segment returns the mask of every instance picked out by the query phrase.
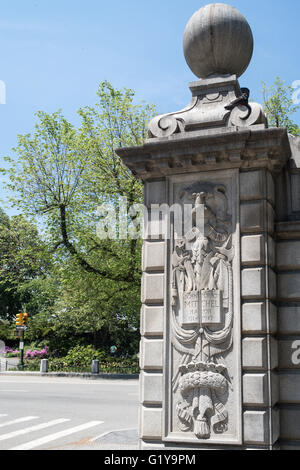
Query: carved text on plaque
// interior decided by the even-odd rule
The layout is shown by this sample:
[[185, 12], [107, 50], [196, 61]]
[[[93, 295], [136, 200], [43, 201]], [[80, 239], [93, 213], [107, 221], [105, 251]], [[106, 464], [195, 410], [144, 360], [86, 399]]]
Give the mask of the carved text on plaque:
[[[232, 243], [232, 225], [231, 217], [228, 213], [228, 204], [225, 186], [211, 184], [208, 191], [192, 192], [191, 196], [194, 200], [194, 206], [192, 210], [193, 227], [183, 238], [175, 240], [172, 258], [172, 285], [171, 289], [172, 321], [172, 344], [182, 360], [172, 379], [173, 391], [177, 398], [176, 409], [179, 429], [184, 432], [193, 432], [198, 439], [210, 439], [212, 434], [227, 433], [229, 416], [226, 406], [229, 388], [231, 387], [230, 378], [225, 358], [233, 343], [233, 286], [232, 263], [234, 256], [234, 247]], [[204, 231], [197, 227], [195, 214], [204, 208]]]

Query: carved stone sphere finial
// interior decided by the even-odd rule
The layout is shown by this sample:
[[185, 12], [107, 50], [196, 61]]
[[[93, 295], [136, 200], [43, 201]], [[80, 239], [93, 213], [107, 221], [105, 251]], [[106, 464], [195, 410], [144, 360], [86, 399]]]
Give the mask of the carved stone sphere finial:
[[207, 78], [212, 75], [228, 75], [226, 74], [241, 76], [247, 68], [251, 60], [253, 52], [253, 37], [251, 29], [245, 17], [236, 9], [225, 4], [215, 3], [206, 6], [197, 11], [192, 17], [188, 23], [184, 33], [183, 44], [184, 54], [188, 65], [195, 75], [199, 78]]

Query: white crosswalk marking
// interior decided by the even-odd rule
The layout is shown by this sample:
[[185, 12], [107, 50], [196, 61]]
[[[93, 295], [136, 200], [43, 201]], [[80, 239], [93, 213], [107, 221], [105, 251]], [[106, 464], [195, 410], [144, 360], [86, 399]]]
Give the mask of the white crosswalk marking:
[[70, 419], [66, 419], [60, 418], [61, 419], [52, 420], [52, 421], [33, 426], [15, 431], [6, 434], [0, 435], [0, 441], [10, 439], [14, 437], [33, 432], [41, 430], [51, 426], [57, 425], [65, 422], [70, 421]]
[[15, 424], [32, 420], [40, 418], [36, 416], [26, 416], [28, 417], [19, 418], [11, 421], [7, 421], [3, 423], [0, 423], [0, 427], [2, 427], [11, 425]]
[[103, 424], [103, 421], [91, 421], [93, 422], [88, 422], [78, 426], [71, 428], [49, 435], [43, 437], [23, 444], [16, 446], [8, 450], [29, 450], [40, 446], [50, 442], [69, 435], [73, 434], [98, 425]]
[[6, 414], [0, 414], [0, 417], [6, 417], [8, 415]]

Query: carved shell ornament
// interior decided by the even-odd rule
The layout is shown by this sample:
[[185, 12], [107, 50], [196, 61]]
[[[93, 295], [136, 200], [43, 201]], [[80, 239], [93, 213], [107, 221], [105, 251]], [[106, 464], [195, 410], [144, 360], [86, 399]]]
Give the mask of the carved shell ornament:
[[[228, 413], [226, 409], [230, 380], [224, 357], [232, 346], [233, 306], [233, 294], [232, 261], [234, 257], [234, 248], [232, 244], [232, 236], [223, 221], [228, 219], [227, 208], [227, 199], [223, 186], [220, 197], [220, 186], [216, 185], [209, 193], [204, 191], [189, 194], [194, 201], [192, 212], [193, 216], [201, 206], [203, 206], [204, 220], [204, 234], [196, 225], [182, 238], [175, 241], [172, 263], [172, 287], [171, 291], [172, 303], [172, 344], [181, 356], [181, 363], [173, 378], [173, 392], [179, 391], [180, 398], [175, 405], [180, 429], [184, 432], [193, 432], [198, 439], [210, 439], [212, 431], [216, 434], [227, 432], [228, 426]], [[216, 214], [221, 215], [222, 231]]]

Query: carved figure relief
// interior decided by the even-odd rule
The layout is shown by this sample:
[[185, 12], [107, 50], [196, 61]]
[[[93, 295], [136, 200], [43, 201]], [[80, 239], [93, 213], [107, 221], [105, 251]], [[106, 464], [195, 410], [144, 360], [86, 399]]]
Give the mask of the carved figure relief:
[[[209, 190], [190, 194], [193, 201], [192, 218], [192, 228], [181, 238], [174, 241], [174, 249], [171, 262], [172, 270], [171, 302], [172, 310], [172, 344], [180, 355], [180, 364], [174, 374], [172, 386], [178, 400], [176, 404], [176, 410], [179, 429], [184, 432], [193, 432], [198, 439], [210, 439], [212, 431], [217, 435], [226, 432], [229, 418], [226, 406], [229, 388], [232, 386], [225, 358], [232, 346], [233, 336], [233, 287], [232, 264], [235, 252], [232, 243], [231, 218], [227, 211], [228, 205], [225, 186], [213, 185]], [[201, 209], [204, 219], [202, 230], [197, 224], [197, 213]]]

